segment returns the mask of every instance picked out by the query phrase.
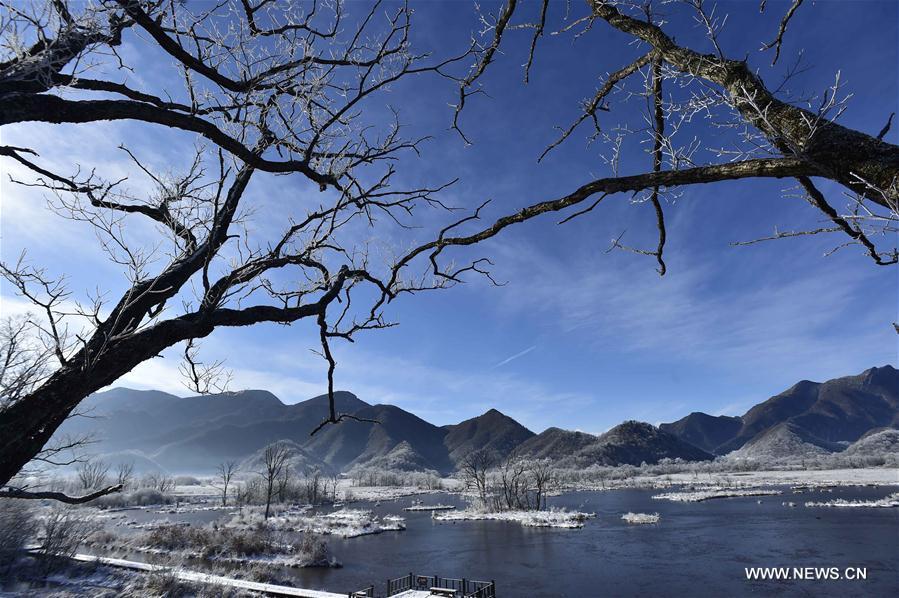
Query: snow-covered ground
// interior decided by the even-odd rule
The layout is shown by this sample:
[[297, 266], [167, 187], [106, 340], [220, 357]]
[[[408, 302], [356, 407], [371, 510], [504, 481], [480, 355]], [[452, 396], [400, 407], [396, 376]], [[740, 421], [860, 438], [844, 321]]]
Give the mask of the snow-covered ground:
[[143, 572], [168, 574], [181, 581], [197, 583], [203, 585], [212, 585], [247, 590], [263, 594], [283, 596], [295, 596], [305, 598], [340, 598], [345, 595], [315, 590], [310, 590], [266, 583], [262, 583], [211, 574], [207, 572], [187, 570], [179, 567], [172, 567], [91, 555], [77, 554], [73, 560], [90, 563], [94, 563], [129, 570], [134, 570]]
[[456, 508], [454, 505], [432, 504], [434, 505], [422, 504], [414, 504], [411, 506], [402, 508], [405, 511], [437, 511], [452, 510]]
[[286, 509], [265, 521], [262, 508], [245, 509], [234, 517], [226, 526], [242, 529], [252, 528], [262, 524], [276, 531], [313, 533], [324, 535], [335, 535], [348, 538], [391, 531], [402, 531], [406, 529], [403, 517], [391, 516], [378, 517], [368, 510], [356, 509], [343, 509], [327, 514], [308, 514], [308, 509]]
[[867, 468], [861, 469], [817, 470], [776, 470], [741, 472], [717, 472], [697, 474], [686, 472], [656, 476], [637, 476], [623, 482], [622, 486], [639, 486], [663, 488], [681, 484], [717, 486], [762, 486], [785, 485], [834, 486], [883, 485], [899, 485], [899, 469], [891, 468]]
[[454, 512], [435, 512], [432, 517], [437, 522], [485, 520], [506, 521], [516, 522], [527, 527], [545, 527], [575, 529], [583, 527], [585, 520], [595, 517], [595, 513], [572, 512], [563, 510], [525, 511], [483, 512], [468, 509]]
[[458, 492], [462, 490], [461, 481], [450, 478], [445, 478], [440, 481], [441, 488], [430, 489], [413, 486], [354, 486], [351, 480], [343, 479], [339, 481], [337, 489], [338, 498], [346, 502], [353, 501], [387, 501], [412, 496], [432, 494], [442, 492]]
[[621, 519], [631, 524], [658, 524], [661, 518], [658, 513], [649, 514], [645, 513], [637, 513], [629, 512], [621, 516]]
[[711, 499], [754, 496], [777, 495], [783, 493], [779, 490], [763, 489], [731, 489], [720, 487], [715, 489], [673, 492], [655, 495], [651, 498], [661, 500], [668, 500], [680, 502], [700, 502]]
[[806, 502], [805, 507], [833, 507], [856, 508], [886, 508], [899, 507], [899, 493], [893, 493], [881, 499], [873, 500], [853, 500], [837, 499], [832, 501], [822, 502]]

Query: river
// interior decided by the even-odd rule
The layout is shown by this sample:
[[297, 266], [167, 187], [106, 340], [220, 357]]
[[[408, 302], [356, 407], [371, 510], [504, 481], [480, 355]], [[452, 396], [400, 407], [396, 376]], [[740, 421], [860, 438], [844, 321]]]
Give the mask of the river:
[[[298, 586], [344, 593], [374, 583], [381, 593], [386, 580], [410, 573], [497, 581], [497, 594], [504, 598], [623, 596], [734, 596], [753, 595], [814, 596], [899, 596], [899, 508], [808, 508], [803, 503], [845, 499], [878, 499], [899, 489], [895, 487], [844, 487], [826, 491], [793, 492], [783, 487], [783, 495], [718, 499], [697, 503], [683, 503], [652, 499], [657, 490], [624, 490], [570, 493], [550, 499], [550, 506], [593, 512], [598, 516], [576, 530], [529, 528], [510, 522], [485, 521], [433, 522], [429, 512], [403, 512], [402, 508], [411, 504], [412, 497], [375, 505], [355, 502], [351, 508], [369, 508], [382, 515], [399, 514], [406, 518], [407, 530], [347, 539], [326, 538], [332, 551], [345, 566], [338, 569], [302, 569], [289, 572]], [[866, 580], [829, 580], [751, 581], [746, 578], [747, 567], [836, 567], [842, 575], [846, 568], [865, 568]], [[660, 524], [633, 525], [620, 520], [627, 511], [661, 514]], [[443, 503], [464, 506], [464, 501], [455, 495], [439, 494], [416, 497], [427, 504]], [[208, 513], [170, 516], [176, 519], [208, 520], [215, 516]]]

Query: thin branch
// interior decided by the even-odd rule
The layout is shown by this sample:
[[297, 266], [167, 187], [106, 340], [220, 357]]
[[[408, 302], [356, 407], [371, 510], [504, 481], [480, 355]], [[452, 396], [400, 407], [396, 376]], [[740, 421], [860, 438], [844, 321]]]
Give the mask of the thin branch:
[[894, 249], [885, 260], [875, 246], [862, 231], [852, 226], [848, 221], [841, 217], [807, 176], [800, 176], [796, 178], [805, 190], [811, 203], [825, 214], [842, 230], [849, 236], [859, 243], [864, 246], [870, 256], [876, 264], [884, 266], [899, 263], [899, 251]]
[[843, 229], [839, 227], [825, 227], [817, 229], [802, 231], [778, 231], [775, 227], [775, 231], [773, 235], [745, 241], [730, 242], [730, 246], [746, 246], [769, 241], [801, 236], [806, 236], [813, 235], [836, 232], [841, 232]]
[[460, 82], [459, 89], [459, 100], [455, 107], [452, 127], [460, 136], [467, 145], [471, 143], [460, 128], [459, 119], [461, 113], [465, 106], [466, 98], [474, 93], [467, 90], [483, 75], [499, 48], [503, 35], [516, 8], [517, 0], [507, 0], [507, 4], [503, 8], [493, 27], [494, 33], [493, 38], [489, 46], [485, 49], [481, 58], [476, 64], [467, 77]]
[[[779, 29], [776, 38], [771, 42], [764, 45], [762, 49], [767, 50], [771, 48], [775, 48], [775, 55], [772, 61], [772, 66], [776, 63], [780, 56], [781, 46], [790, 20], [804, 0], [793, 0], [792, 4], [780, 22]], [[762, 9], [764, 9], [764, 5], [762, 5]]]

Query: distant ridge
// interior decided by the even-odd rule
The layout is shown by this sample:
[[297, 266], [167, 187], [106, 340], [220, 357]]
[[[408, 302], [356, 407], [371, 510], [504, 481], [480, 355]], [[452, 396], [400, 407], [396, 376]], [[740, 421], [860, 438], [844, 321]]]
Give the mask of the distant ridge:
[[456, 425], [446, 426], [447, 432], [444, 443], [448, 450], [450, 459], [454, 462], [458, 462], [472, 451], [479, 450], [487, 450], [496, 458], [502, 459], [508, 456], [519, 446], [524, 442], [535, 436], [533, 432], [523, 426], [513, 419], [495, 409], [491, 409], [480, 416], [466, 420]]
[[605, 465], [610, 466], [626, 464], [636, 465], [657, 463], [663, 459], [681, 459], [685, 461], [704, 461], [713, 459], [713, 455], [647, 423], [634, 421], [628, 421], [616, 426], [573, 454], [560, 460], [560, 466], [572, 468], [581, 468], [593, 465]]
[[556, 427], [552, 427], [521, 443], [516, 449], [514, 453], [523, 457], [543, 459], [560, 460], [573, 454], [596, 441], [597, 437], [593, 435], [581, 432], [564, 430]]
[[866, 456], [899, 444], [899, 371], [889, 365], [822, 383], [803, 381], [759, 404], [740, 417], [712, 416], [697, 411], [677, 421], [656, 427], [643, 422], [627, 421], [599, 436], [552, 427], [537, 435], [495, 408], [455, 425], [438, 427], [394, 405], [372, 405], [343, 390], [334, 393], [338, 411], [377, 422], [347, 420], [310, 436], [311, 431], [328, 416], [328, 398], [324, 395], [288, 406], [266, 390], [251, 390], [182, 398], [163, 392], [116, 388], [90, 396], [80, 409], [91, 417], [72, 417], [58, 430], [58, 436], [92, 434], [97, 441], [91, 452], [108, 456], [109, 462], [133, 461], [138, 470], [161, 469], [174, 473], [210, 473], [225, 459], [251, 464], [265, 446], [277, 442], [288, 442], [296, 468], [315, 467], [332, 473], [367, 467], [393, 470], [451, 472], [470, 453], [483, 449], [499, 460], [511, 455], [552, 460], [565, 467], [654, 463], [666, 458], [699, 461], [727, 454], [736, 459], [769, 460], [790, 457], [811, 457], [845, 449], [847, 455]]
[[661, 425], [661, 429], [718, 455], [731, 453], [746, 446], [748, 450], [735, 454], [741, 457], [764, 454], [770, 457], [787, 457], [793, 452], [818, 453], [820, 448], [827, 452], [847, 446], [873, 429], [899, 427], [899, 371], [890, 365], [868, 369], [860, 374], [833, 379], [822, 383], [803, 380], [781, 393], [753, 407], [739, 418], [715, 417], [702, 413], [693, 413], [675, 422]]

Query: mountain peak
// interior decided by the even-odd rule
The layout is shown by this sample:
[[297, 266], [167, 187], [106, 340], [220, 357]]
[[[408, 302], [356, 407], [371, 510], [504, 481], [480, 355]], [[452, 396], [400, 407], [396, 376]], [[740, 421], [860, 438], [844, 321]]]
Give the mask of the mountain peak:
[[878, 385], [899, 384], [899, 371], [890, 364], [878, 367], [876, 366], [864, 371], [861, 376], [865, 385]]
[[455, 425], [445, 427], [447, 433], [443, 442], [450, 453], [450, 457], [454, 462], [458, 462], [473, 451], [486, 450], [501, 458], [508, 456], [516, 447], [526, 440], [534, 436], [534, 433], [523, 426], [515, 420], [492, 407], [482, 415], [466, 420]]
[[213, 399], [238, 400], [250, 400], [258, 402], [278, 403], [280, 405], [284, 405], [283, 401], [270, 391], [259, 389], [244, 389], [246, 390], [228, 391], [217, 394], [201, 395], [192, 398], [202, 398], [207, 397]]

